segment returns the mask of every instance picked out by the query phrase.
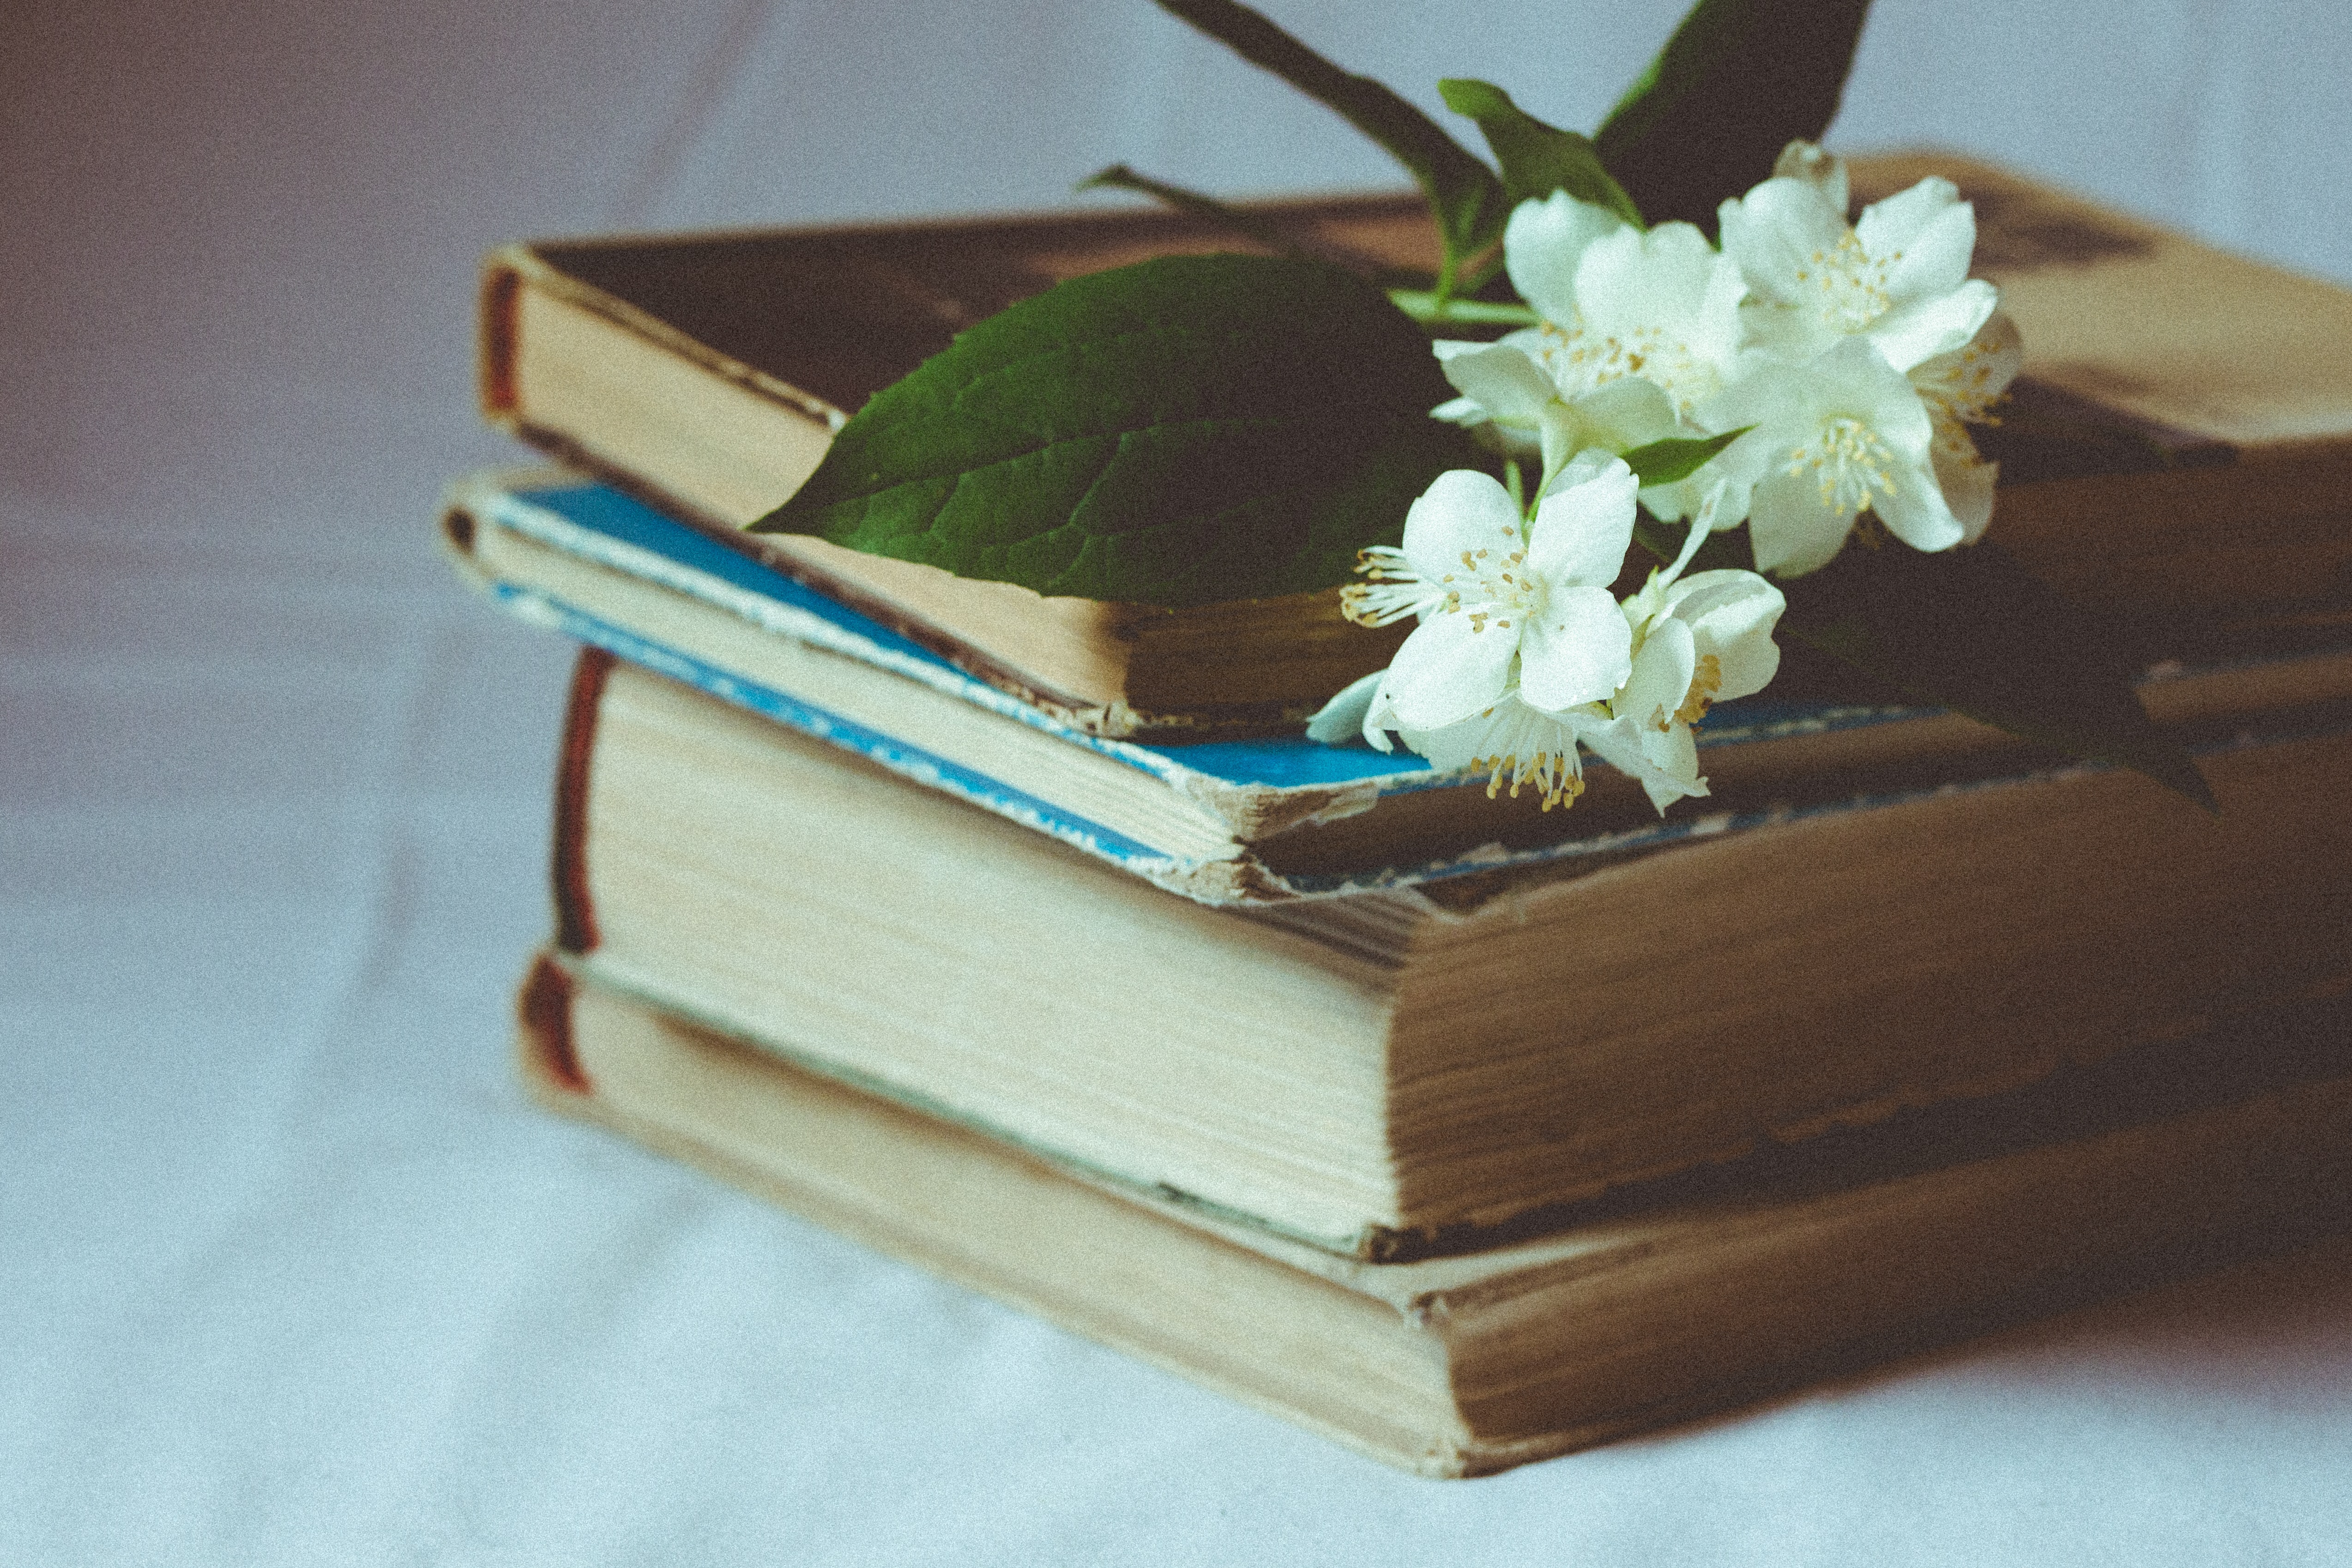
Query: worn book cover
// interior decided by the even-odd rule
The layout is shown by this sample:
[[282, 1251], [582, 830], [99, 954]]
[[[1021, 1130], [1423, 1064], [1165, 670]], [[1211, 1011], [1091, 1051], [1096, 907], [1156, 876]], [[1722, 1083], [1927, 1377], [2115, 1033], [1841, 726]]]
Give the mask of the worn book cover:
[[[490, 419], [878, 619], [988, 681], [1091, 732], [1147, 738], [1283, 729], [1391, 654], [1396, 636], [1349, 626], [1330, 593], [1173, 611], [1040, 595], [793, 537], [742, 534], [812, 471], [843, 415], [991, 311], [1062, 279], [1162, 253], [1237, 248], [1230, 233], [1174, 214], [1124, 213], [828, 231], [540, 243], [502, 249], [488, 264], [482, 299], [482, 403]], [[1862, 200], [1936, 171], [1950, 175], [1979, 206], [1979, 261], [2022, 330], [2028, 357], [2007, 416], [1981, 443], [2003, 466], [1994, 538], [2038, 574], [2080, 600], [2158, 617], [2172, 635], [2207, 649], [2343, 616], [2352, 532], [2352, 297], [1963, 159], [1916, 154], [1854, 163]], [[1426, 262], [1427, 222], [1409, 199], [1369, 198], [1268, 207], [1265, 217], [1312, 250], [1366, 262]]]
[[2269, 1011], [2232, 1030], [2179, 1040], [2125, 1071], [2088, 1069], [2002, 1097], [1919, 1113], [1721, 1169], [1622, 1192], [1558, 1217], [1552, 1228], [1469, 1253], [1381, 1263], [1329, 1254], [811, 1074], [541, 960], [521, 992], [523, 1075], [546, 1106], [631, 1136], [841, 1232], [1405, 1468], [1441, 1478], [1481, 1475], [1676, 1422], [2024, 1318], [2336, 1232], [2352, 1219], [2352, 1024], [2341, 1002]]

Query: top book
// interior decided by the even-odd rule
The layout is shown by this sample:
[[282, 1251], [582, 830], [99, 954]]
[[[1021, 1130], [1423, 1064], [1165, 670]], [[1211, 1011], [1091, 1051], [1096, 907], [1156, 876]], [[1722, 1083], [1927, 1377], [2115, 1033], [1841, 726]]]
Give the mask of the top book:
[[[488, 258], [481, 299], [481, 399], [488, 419], [857, 609], [1082, 731], [1169, 741], [1291, 729], [1341, 686], [1386, 662], [1405, 628], [1367, 631], [1340, 617], [1336, 591], [1176, 609], [1047, 596], [798, 537], [744, 532], [807, 479], [848, 411], [996, 310], [1066, 279], [1162, 254], [1250, 248], [1228, 231], [1191, 216], [1150, 211], [836, 229], [519, 244]], [[2062, 592], [2166, 627], [2158, 651], [2202, 657], [2269, 649], [2279, 637], [2352, 616], [2352, 294], [2227, 254], [1987, 166], [1940, 154], [1854, 160], [1858, 202], [1941, 173], [1977, 205], [1977, 270], [1999, 283], [2027, 345], [2011, 421], [1979, 440], [2003, 468], [1993, 538]], [[1373, 265], [1432, 265], [1429, 224], [1414, 199], [1370, 197], [1274, 205], [1257, 210], [1305, 247]]]

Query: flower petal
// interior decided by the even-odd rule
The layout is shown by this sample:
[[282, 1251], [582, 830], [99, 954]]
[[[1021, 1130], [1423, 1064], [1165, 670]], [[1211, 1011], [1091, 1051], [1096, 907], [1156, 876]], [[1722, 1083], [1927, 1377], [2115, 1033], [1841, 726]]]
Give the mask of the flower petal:
[[1538, 425], [1544, 408], [1557, 398], [1556, 390], [1549, 373], [1516, 348], [1482, 345], [1473, 352], [1441, 356], [1441, 369], [1456, 390], [1484, 408], [1495, 420], [1529, 429]]
[[1528, 567], [1554, 590], [1565, 585], [1601, 586], [1613, 582], [1622, 570], [1633, 537], [1638, 481], [1622, 459], [1602, 451], [1579, 454], [1538, 503], [1529, 540]]
[[1647, 488], [1639, 494], [1643, 506], [1662, 521], [1677, 522], [1695, 516], [1707, 504], [1709, 496], [1720, 489], [1711, 530], [1720, 533], [1738, 527], [1747, 518], [1753, 479], [1727, 466], [1733, 461], [1727, 449], [1690, 476], [1673, 484]]
[[1443, 771], [1455, 771], [1475, 765], [1489, 773], [1488, 795], [1507, 781], [1514, 797], [1524, 787], [1533, 787], [1548, 809], [1580, 791], [1580, 761], [1577, 749], [1580, 731], [1596, 722], [1592, 710], [1549, 715], [1528, 707], [1515, 690], [1477, 716], [1433, 731], [1406, 731], [1405, 742]]
[[1496, 703], [1509, 683], [1512, 661], [1518, 649], [1520, 628], [1498, 626], [1495, 621], [1460, 610], [1436, 614], [1418, 626], [1399, 649], [1387, 673], [1388, 707], [1400, 729], [1436, 729], [1473, 715]]
[[1554, 191], [1549, 197], [1521, 202], [1507, 222], [1504, 239], [1507, 271], [1517, 292], [1548, 320], [1569, 325], [1576, 321], [1575, 279], [1584, 249], [1595, 240], [1630, 226], [1609, 209], [1580, 201], [1562, 191]]
[[1843, 216], [1851, 203], [1848, 170], [1843, 160], [1813, 142], [1799, 140], [1789, 142], [1776, 159], [1773, 173], [1774, 177], [1790, 178], [1813, 186], [1837, 213]]
[[1631, 631], [1612, 594], [1604, 587], [1555, 588], [1545, 599], [1543, 613], [1522, 629], [1520, 689], [1530, 706], [1550, 712], [1610, 698], [1631, 673]]
[[1962, 530], [1962, 542], [1973, 543], [1986, 532], [1992, 516], [1999, 464], [1983, 460], [1964, 426], [1954, 424], [1940, 426], [1931, 453], [1937, 481], [1947, 505]]
[[1814, 256], [1834, 253], [1846, 231], [1843, 209], [1833, 208], [1821, 188], [1798, 179], [1773, 178], [1755, 186], [1745, 198], [1724, 202], [1718, 212], [1724, 254], [1733, 260], [1752, 291], [1787, 303], [1811, 303], [1803, 276], [1812, 268]]
[[1858, 421], [1901, 462], [1925, 462], [1933, 433], [1930, 416], [1916, 388], [1864, 339], [1846, 339], [1801, 370], [1788, 373], [1811, 384], [1801, 389], [1793, 388], [1792, 405], [1811, 409], [1815, 418], [1843, 417]]
[[1824, 566], [1839, 553], [1852, 528], [1855, 511], [1840, 508], [1809, 468], [1791, 472], [1783, 467], [1769, 473], [1754, 489], [1748, 516], [1757, 571], [1789, 577], [1801, 575]]
[[1816, 392], [1822, 379], [1812, 365], [1795, 365], [1763, 353], [1744, 355], [1738, 374], [1698, 410], [1698, 424], [1711, 433], [1746, 426], [1751, 431], [1717, 457], [1728, 469], [1752, 479], [1760, 479], [1768, 467], [1768, 453], [1789, 443], [1780, 437], [1802, 438], [1798, 433], [1818, 423], [1820, 409]]
[[1390, 732], [1398, 727], [1389, 671], [1381, 671], [1374, 693], [1362, 720], [1361, 731], [1363, 739], [1375, 749], [1385, 754], [1393, 751]]
[[[1610, 764], [1642, 784], [1654, 806], [1661, 815], [1675, 799], [1707, 794], [1706, 782], [1696, 776], [1696, 744], [1689, 744], [1686, 764], [1683, 745], [1675, 743], [1676, 737], [1643, 730], [1628, 718], [1605, 726], [1587, 727], [1579, 733], [1582, 742]], [[1689, 727], [1676, 724], [1681, 742], [1690, 743]], [[1679, 772], [1674, 763], [1685, 763]]]
[[1718, 681], [1713, 700], [1727, 700], [1760, 691], [1777, 673], [1781, 656], [1771, 637], [1787, 602], [1781, 592], [1757, 574], [1739, 570], [1718, 570], [1691, 574], [1674, 584], [1665, 596], [1667, 613], [1691, 626], [1696, 657], [1716, 658]]
[[1663, 732], [1646, 731], [1641, 734], [1642, 748], [1651, 767], [1640, 779], [1654, 807], [1662, 816], [1669, 805], [1683, 798], [1708, 795], [1707, 781], [1698, 773], [1698, 761], [1693, 731], [1690, 724], [1676, 722]]
[[1573, 400], [1572, 408], [1587, 437], [1587, 445], [1620, 453], [1680, 434], [1672, 401], [1663, 388], [1642, 376], [1622, 376]]
[[1998, 290], [1983, 279], [1968, 279], [1951, 291], [1896, 306], [1874, 321], [1865, 334], [1891, 366], [1904, 373], [1925, 362], [1965, 349], [1993, 314], [1998, 302]]
[[1686, 622], [1669, 616], [1653, 624], [1639, 653], [1633, 658], [1630, 674], [1610, 705], [1616, 718], [1633, 720], [1637, 725], [1664, 731], [1687, 698], [1696, 669], [1696, 649], [1692, 629]]
[[1874, 497], [1873, 510], [1896, 538], [1922, 552], [1938, 552], [1960, 543], [1966, 536], [1966, 528], [1948, 505], [1931, 466], [1922, 464], [1904, 468], [1890, 476], [1896, 485], [1892, 494], [1881, 493]]
[[1948, 180], [1932, 176], [1864, 209], [1853, 226], [1864, 252], [1876, 260], [1890, 263], [1885, 287], [1896, 301], [1916, 300], [1950, 292], [1967, 278], [1975, 239], [1974, 210]]
[[[1713, 334], [1703, 330], [1702, 316], [1716, 296], [1717, 274], [1730, 268], [1696, 226], [1674, 221], [1643, 232], [1626, 228], [1589, 245], [1576, 272], [1575, 289], [1581, 321], [1591, 331], [1632, 339], [1639, 331], [1675, 342], [1718, 336], [1737, 321], [1728, 311]], [[1728, 339], [1715, 346], [1728, 351]]]
[[1387, 672], [1381, 669], [1357, 679], [1329, 700], [1308, 721], [1306, 732], [1309, 739], [1324, 745], [1341, 745], [1360, 737], [1377, 691]]
[[1444, 472], [1409, 509], [1402, 541], [1404, 560], [1424, 581], [1433, 584], [1451, 577], [1468, 586], [1461, 559], [1465, 553], [1502, 546], [1507, 551], [1520, 547], [1519, 510], [1500, 481], [1479, 470], [1459, 469]]

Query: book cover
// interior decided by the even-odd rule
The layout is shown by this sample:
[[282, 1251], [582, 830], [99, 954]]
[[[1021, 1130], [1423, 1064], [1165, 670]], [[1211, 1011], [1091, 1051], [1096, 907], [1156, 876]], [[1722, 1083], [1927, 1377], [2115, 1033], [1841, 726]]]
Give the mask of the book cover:
[[[2030, 776], [2048, 764], [1986, 727], [1929, 709], [1759, 697], [1719, 705], [1701, 728], [1702, 756], [1716, 794], [1661, 819], [1627, 780], [1596, 767], [1588, 795], [1567, 813], [1488, 792], [1485, 780], [1436, 772], [1413, 753], [1317, 744], [1300, 733], [1184, 744], [1101, 737], [979, 679], [872, 618], [606, 486], [545, 473], [511, 480], [488, 475], [455, 486], [444, 510], [444, 532], [457, 562], [509, 611], [647, 667], [1077, 847], [1159, 884], [1210, 902], [1263, 901], [1407, 885], [1460, 873], [1549, 860], [1598, 865], [1816, 812], [1864, 809], [1927, 792]], [[2352, 700], [2352, 662], [2325, 628], [2300, 657], [2169, 670], [2143, 692], [2153, 712], [2212, 747], [2326, 731], [2343, 721], [2329, 705]]]
[[2231, 1031], [2183, 1039], [2125, 1073], [2090, 1069], [2004, 1097], [1917, 1114], [1725, 1169], [1616, 1194], [1535, 1235], [1472, 1254], [1390, 1264], [1341, 1258], [1229, 1222], [805, 1072], [541, 961], [521, 990], [520, 1047], [524, 1079], [550, 1110], [609, 1128], [856, 1238], [1409, 1470], [1435, 1477], [1478, 1476], [1678, 1422], [2025, 1318], [2340, 1231], [2352, 1218], [2352, 1058], [2343, 1000], [2273, 1012]]
[[[818, 461], [843, 414], [987, 313], [1058, 280], [1155, 254], [1237, 247], [1230, 235], [1179, 215], [1124, 213], [831, 231], [541, 243], [502, 249], [487, 266], [482, 305], [482, 404], [491, 420], [852, 605], [981, 678], [1093, 732], [1145, 738], [1284, 728], [1388, 656], [1392, 641], [1345, 624], [1330, 593], [1176, 612], [1040, 595], [790, 536], [751, 536], [740, 531], [791, 493]], [[1863, 201], [1932, 172], [1952, 176], [1979, 206], [1980, 271], [1997, 281], [2025, 337], [2027, 362], [2005, 425], [1985, 431], [1985, 452], [2003, 465], [1997, 539], [2040, 577], [2084, 602], [2161, 616], [2193, 654], [2347, 614], [2343, 573], [2352, 555], [2352, 293], [2239, 258], [1978, 163], [1921, 154], [1854, 162]], [[1368, 198], [1268, 207], [1266, 220], [1311, 248], [1367, 262], [1425, 262], [1426, 225], [1409, 198]]]
[[1219, 909], [1172, 895], [1113, 864], [712, 696], [590, 649], [575, 683], [557, 800], [553, 865], [560, 946], [586, 973], [813, 1069], [1339, 1251], [1376, 1258], [1464, 1245], [1600, 1191], [1944, 1100], [1998, 1093], [2074, 1063], [2126, 1058], [2281, 999], [2338, 993], [2352, 975], [2352, 830], [2335, 782], [2352, 763], [2352, 736], [2308, 738], [2214, 753], [2218, 819], [2126, 772], [2078, 770], [1688, 839], [1670, 852], [1601, 867], [1541, 861], [1351, 894]]

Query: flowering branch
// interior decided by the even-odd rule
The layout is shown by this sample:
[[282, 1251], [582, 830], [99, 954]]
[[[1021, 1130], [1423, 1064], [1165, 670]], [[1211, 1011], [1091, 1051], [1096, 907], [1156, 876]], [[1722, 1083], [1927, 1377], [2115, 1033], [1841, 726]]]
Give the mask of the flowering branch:
[[[1779, 628], [1923, 700], [1941, 702], [2068, 755], [2127, 763], [2210, 805], [2193, 763], [2146, 719], [2110, 637], [1984, 545], [1998, 477], [1970, 437], [2018, 373], [2022, 347], [1991, 283], [1970, 278], [1975, 213], [1949, 182], [1928, 178], [1850, 218], [1846, 169], [1819, 147], [1866, 9], [1864, 0], [1702, 0], [1594, 138], [1545, 124], [1489, 82], [1449, 78], [1440, 94], [1485, 132], [1492, 169], [1391, 89], [1341, 69], [1235, 0], [1159, 0], [1163, 6], [1346, 116], [1409, 169], [1430, 204], [1444, 260], [1430, 287], [1388, 287], [1303, 257], [1247, 213], [1117, 165], [1094, 177], [1233, 226], [1278, 255], [1173, 258], [1069, 281], [981, 324], [849, 420], [804, 489], [755, 528], [795, 531], [1053, 593], [1181, 605], [1324, 588], [1362, 570], [1343, 603], [1363, 624], [1416, 623], [1391, 665], [1334, 698], [1309, 733], [1395, 744], [1561, 805], [1575, 798], [1587, 750], [1639, 779], [1658, 808], [1706, 791], [1693, 732], [1711, 702], [1759, 691], [1777, 668]], [[1637, 541], [1663, 562], [1631, 596], [1612, 595]], [[1498, 338], [1428, 338], [1427, 326], [1507, 330]]]

